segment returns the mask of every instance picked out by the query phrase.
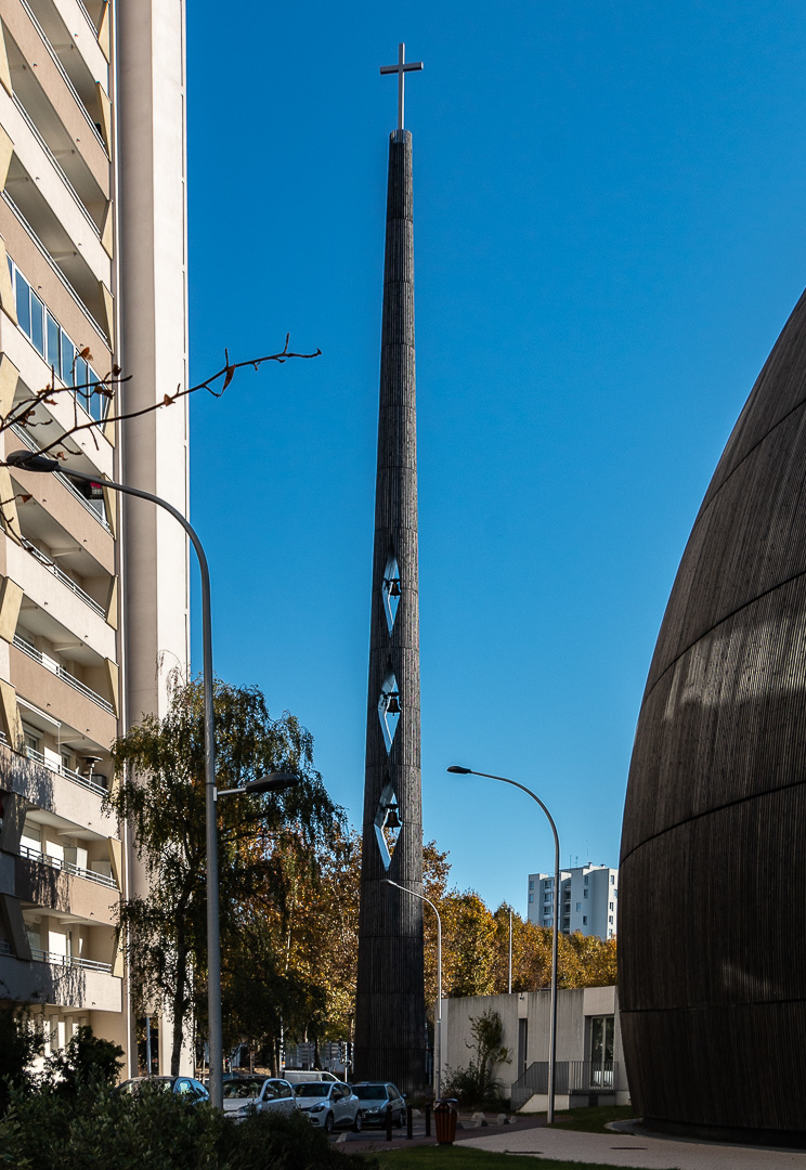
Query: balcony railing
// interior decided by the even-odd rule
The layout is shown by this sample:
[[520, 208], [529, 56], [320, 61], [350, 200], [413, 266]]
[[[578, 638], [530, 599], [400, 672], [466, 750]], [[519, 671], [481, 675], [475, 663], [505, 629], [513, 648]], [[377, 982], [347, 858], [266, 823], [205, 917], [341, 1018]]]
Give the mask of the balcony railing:
[[24, 845], [20, 845], [20, 857], [47, 865], [51, 868], [79, 877], [116, 890], [118, 889], [116, 881], [111, 877], [83, 867]]
[[[107, 787], [98, 780], [80, 774], [62, 763], [54, 761], [45, 756], [43, 752], [26, 745], [25, 751], [28, 758], [40, 764], [56, 774], [61, 775], [71, 781], [80, 785], [101, 796], [106, 795]], [[7, 743], [7, 739], [4, 734], [1, 741]]]
[[15, 107], [26, 123], [27, 127], [61, 180], [77, 208], [91, 228], [95, 236], [100, 240], [100, 230], [78, 193], [41, 134], [38, 128], [18, 98], [14, 94], [13, 99]]
[[[613, 1093], [618, 1085], [618, 1063], [611, 1061], [602, 1062], [582, 1061], [557, 1061], [555, 1067], [555, 1092], [560, 1095], [579, 1093]], [[511, 1087], [511, 1105], [514, 1110], [521, 1108], [534, 1094], [545, 1095], [548, 1091], [548, 1062], [533, 1062]]]
[[[61, 472], [57, 471], [52, 473], [84, 507], [88, 512], [98, 520], [107, 531], [111, 531], [108, 522], [100, 510], [103, 505], [102, 501], [91, 501], [86, 499], [67, 476]], [[40, 449], [25, 429], [14, 422], [10, 429], [30, 450], [36, 452]]]
[[105, 611], [100, 605], [51, 559], [23, 536], [21, 542], [23, 546], [31, 555], [86, 604], [101, 616], [105, 618]]
[[55, 660], [38, 649], [26, 639], [15, 633], [13, 640], [14, 645], [28, 656], [43, 666], [80, 693], [90, 699], [109, 713], [114, 715], [114, 709], [109, 702], [74, 676]]
[[38, 948], [31, 947], [31, 956], [33, 960], [67, 968], [77, 968], [111, 973], [112, 965], [107, 963], [45, 951]]

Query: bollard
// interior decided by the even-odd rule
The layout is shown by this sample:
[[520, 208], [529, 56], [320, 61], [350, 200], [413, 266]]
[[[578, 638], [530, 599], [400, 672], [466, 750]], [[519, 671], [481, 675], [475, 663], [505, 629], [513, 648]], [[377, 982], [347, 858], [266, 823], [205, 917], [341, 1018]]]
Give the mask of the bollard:
[[391, 1103], [386, 1105], [385, 1116], [386, 1142], [392, 1142], [392, 1130], [393, 1126], [392, 1121], [392, 1110]]
[[426, 1104], [424, 1109], [425, 1125], [425, 1137], [431, 1137], [431, 1104]]
[[406, 1135], [407, 1139], [412, 1139], [413, 1135], [413, 1107], [407, 1103], [406, 1110], [406, 1122], [407, 1130]]

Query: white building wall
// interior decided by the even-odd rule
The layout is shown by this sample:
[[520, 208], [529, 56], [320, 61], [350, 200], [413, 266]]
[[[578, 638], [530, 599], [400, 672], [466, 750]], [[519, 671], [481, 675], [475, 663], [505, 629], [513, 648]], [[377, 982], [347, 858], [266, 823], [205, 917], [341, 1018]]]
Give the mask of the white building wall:
[[[594, 935], [606, 940], [616, 935], [618, 887], [618, 868], [588, 865], [560, 871], [560, 930], [564, 933], [580, 932], [584, 935]], [[553, 911], [553, 875], [535, 873], [528, 876], [528, 920], [540, 926], [551, 927]]]
[[[498, 1012], [503, 1026], [503, 1043], [507, 1050], [509, 1059], [497, 1065], [493, 1073], [500, 1083], [504, 1097], [509, 1097], [516, 1079], [531, 1065], [548, 1061], [550, 1009], [550, 990], [542, 989], [535, 992], [493, 996], [453, 998], [443, 1001], [443, 1043], [442, 1078], [445, 1085], [447, 1071], [466, 1067], [473, 1053], [472, 1021], [490, 1011]], [[611, 1093], [602, 1094], [619, 1104], [629, 1102], [629, 1089], [625, 1071], [616, 987], [610, 986], [560, 991], [558, 995], [556, 1054], [557, 1065], [568, 1062], [589, 1063], [592, 1055], [591, 1022], [597, 1018], [610, 1018], [613, 1022], [613, 1076]], [[556, 1108], [566, 1108], [574, 1104], [588, 1103], [586, 1093], [580, 1093], [577, 1100], [557, 1097]], [[546, 1107], [546, 1100], [534, 1097], [523, 1107], [530, 1111], [537, 1111]]]

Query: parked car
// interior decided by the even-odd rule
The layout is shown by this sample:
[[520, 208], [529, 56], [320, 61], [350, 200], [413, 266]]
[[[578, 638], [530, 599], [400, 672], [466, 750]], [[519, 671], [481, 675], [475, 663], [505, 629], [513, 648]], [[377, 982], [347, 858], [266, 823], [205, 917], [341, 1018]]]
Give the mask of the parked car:
[[209, 1094], [207, 1088], [198, 1080], [184, 1076], [152, 1076], [132, 1078], [121, 1083], [119, 1089], [124, 1092], [133, 1093], [139, 1092], [146, 1086], [152, 1086], [156, 1089], [181, 1095], [189, 1103], [196, 1104], [209, 1101]]
[[286, 1079], [266, 1077], [259, 1075], [232, 1075], [226, 1077], [223, 1084], [223, 1108], [226, 1115], [239, 1120], [251, 1112], [292, 1113], [298, 1108], [293, 1086]]
[[311, 1070], [283, 1069], [283, 1076], [290, 1082], [295, 1085], [301, 1083], [317, 1081], [323, 1081], [334, 1082], [340, 1079], [332, 1073], [326, 1070]]
[[361, 1130], [363, 1118], [361, 1104], [358, 1099], [347, 1084], [340, 1082], [315, 1081], [299, 1083], [295, 1086], [297, 1105], [310, 1119], [312, 1123], [323, 1128], [330, 1134], [336, 1127], [351, 1126], [356, 1133]]
[[387, 1109], [391, 1109], [393, 1125], [400, 1126], [404, 1125], [406, 1110], [406, 1101], [394, 1084], [387, 1082], [360, 1082], [352, 1085], [352, 1092], [359, 1098], [364, 1124], [368, 1125], [373, 1124], [385, 1125], [386, 1121]]

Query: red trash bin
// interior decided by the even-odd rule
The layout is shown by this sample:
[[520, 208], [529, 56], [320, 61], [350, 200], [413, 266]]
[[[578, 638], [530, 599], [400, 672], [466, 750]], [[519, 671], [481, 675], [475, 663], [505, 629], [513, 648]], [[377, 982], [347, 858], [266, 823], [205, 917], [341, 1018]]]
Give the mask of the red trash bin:
[[455, 1138], [457, 1122], [456, 1098], [439, 1099], [434, 1106], [434, 1115], [437, 1144], [452, 1144]]

